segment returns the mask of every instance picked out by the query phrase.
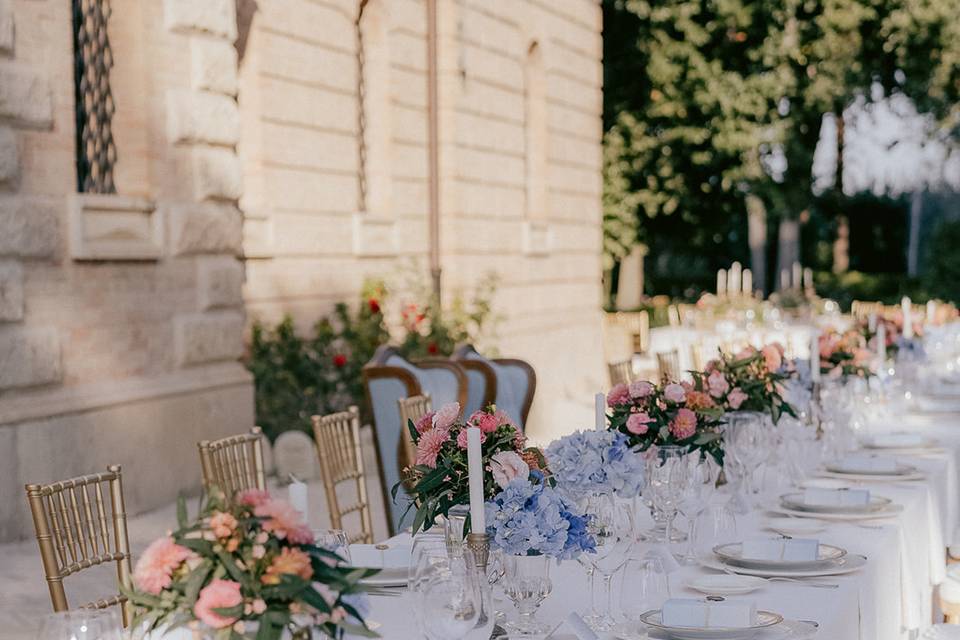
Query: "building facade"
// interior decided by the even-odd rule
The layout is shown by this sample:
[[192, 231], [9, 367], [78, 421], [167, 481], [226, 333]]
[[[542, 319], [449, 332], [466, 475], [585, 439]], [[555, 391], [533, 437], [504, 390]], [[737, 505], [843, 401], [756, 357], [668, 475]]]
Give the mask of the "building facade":
[[[305, 328], [330, 311], [335, 302], [354, 298], [364, 278], [388, 276], [410, 260], [425, 265], [430, 249], [427, 0], [124, 0], [102, 1], [0, 0], [0, 540], [21, 537], [31, 531], [22, 485], [89, 473], [115, 462], [125, 465], [129, 512], [153, 508], [200, 484], [195, 441], [247, 430], [254, 422], [251, 378], [240, 362], [245, 329], [255, 317], [272, 322], [288, 312]], [[437, 110], [439, 233], [436, 245], [445, 296], [468, 288], [490, 270], [501, 275], [494, 308], [505, 318], [498, 329], [500, 352], [532, 361], [540, 378], [530, 434], [542, 440], [580, 426], [571, 418], [590, 420], [589, 398], [604, 382], [600, 328], [601, 11], [596, 0], [437, 0]]]

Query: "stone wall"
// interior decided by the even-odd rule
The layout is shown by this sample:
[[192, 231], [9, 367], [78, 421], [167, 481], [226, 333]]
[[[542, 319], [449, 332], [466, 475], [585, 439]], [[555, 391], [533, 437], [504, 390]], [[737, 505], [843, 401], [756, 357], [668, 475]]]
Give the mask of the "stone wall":
[[[530, 433], [541, 441], [591, 423], [591, 394], [606, 384], [600, 337], [601, 269], [601, 10], [596, 0], [439, 0], [441, 243], [444, 296], [467, 291], [489, 270], [502, 277], [494, 306], [503, 317], [498, 342], [501, 353], [531, 360], [540, 378]], [[354, 300], [365, 276], [382, 276], [399, 283], [395, 273], [414, 258], [426, 273], [428, 208], [426, 17], [425, 0], [369, 0], [359, 19], [355, 0], [257, 0], [240, 62], [241, 154], [245, 187], [241, 203], [244, 217], [247, 314], [272, 322], [290, 312], [305, 329], [339, 300]], [[361, 106], [359, 46], [363, 41], [363, 98]]]
[[245, 319], [242, 301], [241, 218], [237, 203], [242, 191], [242, 174], [236, 148], [240, 132], [236, 90], [235, 16], [233, 0], [113, 1], [109, 31], [115, 62], [109, 78], [116, 105], [113, 127], [118, 157], [115, 174], [118, 194], [77, 194], [71, 4], [52, 0], [0, 0], [0, 540], [26, 535], [31, 531], [22, 485], [92, 472], [114, 462], [126, 467], [129, 512], [137, 512], [172, 500], [180, 490], [194, 490], [200, 483], [194, 441], [248, 429], [253, 423], [251, 379], [238, 363]]

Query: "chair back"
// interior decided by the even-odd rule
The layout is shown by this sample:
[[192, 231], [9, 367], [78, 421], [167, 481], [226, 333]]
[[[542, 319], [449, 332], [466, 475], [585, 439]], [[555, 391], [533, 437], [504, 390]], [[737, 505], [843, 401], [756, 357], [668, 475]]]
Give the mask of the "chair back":
[[452, 356], [456, 362], [467, 361], [477, 361], [486, 362], [495, 373], [496, 393], [493, 402], [511, 418], [521, 430], [524, 430], [536, 389], [536, 374], [531, 365], [523, 360], [511, 358], [499, 358], [489, 359], [480, 354], [472, 345], [466, 344], [457, 348]]
[[[359, 409], [352, 405], [348, 410], [324, 416], [312, 416], [313, 429], [327, 501], [332, 528], [346, 530], [343, 524], [344, 517], [354, 513], [359, 513], [360, 527], [359, 533], [347, 534], [349, 542], [373, 543], [373, 531], [360, 438]], [[346, 505], [341, 504], [338, 488], [345, 485], [350, 486], [356, 495], [355, 501]]]
[[610, 314], [606, 314], [607, 321], [628, 333], [631, 339], [633, 353], [646, 353], [649, 347], [650, 339], [650, 321], [649, 312], [645, 310], [634, 312], [628, 312], [620, 311]]
[[[46, 485], [26, 484], [27, 498], [32, 515], [42, 563], [54, 612], [65, 611], [69, 608], [63, 582], [64, 578], [89, 568], [110, 562], [116, 562], [118, 584], [128, 588], [131, 584], [131, 562], [120, 465], [112, 465], [103, 473], [87, 475]], [[117, 594], [82, 605], [82, 608], [104, 609], [116, 605], [120, 605], [124, 627], [129, 625], [131, 617], [126, 597], [118, 590]]]
[[705, 360], [703, 356], [703, 344], [699, 342], [694, 342], [690, 344], [690, 364], [694, 371], [703, 371], [705, 366]]
[[677, 350], [675, 349], [669, 351], [656, 353], [656, 357], [658, 368], [658, 373], [661, 381], [680, 381], [680, 376], [679, 355]]
[[668, 305], [668, 322], [670, 327], [677, 327], [681, 326], [681, 317], [679, 309], [676, 305]]
[[204, 487], [207, 491], [217, 486], [229, 500], [238, 492], [251, 489], [265, 490], [266, 486], [262, 443], [263, 435], [261, 428], [254, 426], [250, 433], [231, 436], [212, 441], [206, 440], [198, 442]]
[[619, 384], [628, 384], [635, 380], [635, 376], [631, 360], [617, 361], [619, 362], [608, 363], [608, 369], [611, 386]]
[[414, 465], [416, 460], [416, 449], [408, 429], [408, 422], [411, 421], [415, 424], [425, 415], [433, 409], [429, 393], [407, 398], [398, 399], [398, 405], [401, 427], [401, 469], [405, 469]]
[[495, 368], [489, 361], [478, 359], [460, 359], [454, 354], [450, 359], [463, 369], [467, 380], [467, 399], [466, 404], [463, 408], [463, 414], [467, 416], [496, 402], [497, 386], [497, 377]]
[[401, 437], [403, 432], [397, 400], [414, 396], [429, 394], [435, 406], [457, 401], [462, 409], [467, 404], [467, 380], [465, 372], [457, 363], [438, 359], [411, 362], [402, 357], [395, 348], [385, 345], [380, 347], [362, 372], [367, 401], [374, 421], [374, 439], [377, 452], [382, 494], [388, 513], [388, 523], [391, 535], [402, 529], [401, 520], [410, 498], [401, 485], [395, 501], [390, 498], [391, 488], [401, 481], [402, 461], [399, 453], [403, 451]]

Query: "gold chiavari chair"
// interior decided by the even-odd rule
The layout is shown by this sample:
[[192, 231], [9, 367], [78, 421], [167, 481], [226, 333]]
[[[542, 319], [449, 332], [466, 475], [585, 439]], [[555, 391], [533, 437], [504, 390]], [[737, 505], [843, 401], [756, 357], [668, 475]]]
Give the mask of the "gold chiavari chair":
[[656, 357], [658, 368], [658, 373], [661, 381], [680, 381], [680, 376], [679, 353], [674, 349], [669, 351], [656, 353]]
[[636, 379], [631, 360], [624, 360], [611, 363], [607, 363], [611, 386], [619, 384], [628, 384]]
[[[63, 583], [64, 578], [89, 568], [111, 562], [116, 562], [118, 583], [127, 588], [131, 583], [131, 561], [120, 466], [112, 465], [103, 473], [87, 475], [46, 485], [28, 484], [26, 490], [44, 571], [54, 612], [69, 610], [69, 606]], [[126, 596], [119, 594], [84, 604], [81, 608], [104, 609], [116, 605], [120, 605], [124, 626], [129, 626], [131, 616]], [[105, 498], [104, 485], [109, 498]]]
[[703, 371], [705, 367], [705, 360], [703, 356], [703, 345], [698, 342], [690, 343], [690, 361], [692, 368], [696, 371]]
[[[351, 513], [359, 513], [360, 531], [347, 537], [349, 542], [373, 543], [373, 532], [360, 439], [359, 412], [357, 406], [351, 406], [347, 411], [321, 416], [312, 416], [313, 429], [330, 516], [331, 526], [336, 529], [344, 529], [343, 518]], [[345, 483], [352, 483], [356, 496], [356, 502], [343, 506], [336, 490]]]
[[677, 327], [681, 326], [681, 317], [680, 312], [678, 306], [674, 305], [669, 305], [668, 310], [668, 320], [669, 326], [673, 327]]
[[633, 353], [645, 353], [649, 347], [650, 335], [650, 321], [649, 312], [645, 310], [635, 312], [624, 312], [622, 311], [611, 314], [610, 320], [615, 324], [621, 327], [631, 336], [633, 343]]
[[238, 492], [250, 489], [266, 490], [262, 441], [263, 435], [261, 428], [254, 426], [250, 433], [231, 436], [213, 441], [206, 440], [198, 442], [204, 486], [208, 491], [213, 487], [218, 487], [230, 499]]
[[401, 427], [400, 449], [398, 453], [401, 470], [412, 466], [416, 459], [416, 449], [410, 436], [408, 428], [408, 420], [416, 423], [426, 414], [432, 410], [432, 401], [429, 393], [398, 399], [398, 403]]

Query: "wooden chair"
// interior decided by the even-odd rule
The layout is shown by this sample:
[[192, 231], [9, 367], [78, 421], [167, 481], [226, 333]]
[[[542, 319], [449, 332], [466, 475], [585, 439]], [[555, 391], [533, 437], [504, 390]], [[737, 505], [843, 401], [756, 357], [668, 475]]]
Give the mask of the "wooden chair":
[[416, 423], [426, 414], [432, 410], [432, 404], [430, 394], [422, 394], [411, 397], [398, 399], [398, 404], [401, 426], [401, 439], [402, 449], [400, 453], [402, 469], [414, 466], [416, 459], [416, 449], [407, 427], [409, 421]]
[[[125, 587], [131, 586], [131, 562], [120, 465], [108, 466], [106, 473], [87, 475], [46, 485], [26, 484], [27, 498], [32, 515], [39, 550], [53, 608], [56, 612], [69, 610], [69, 606], [63, 583], [64, 578], [86, 569], [110, 562], [116, 562], [118, 583]], [[126, 596], [119, 594], [84, 604], [82, 608], [104, 609], [116, 605], [120, 605], [124, 627], [128, 626], [132, 617]], [[109, 503], [104, 496], [105, 485]]]
[[464, 344], [456, 349], [452, 358], [457, 364], [467, 361], [477, 361], [486, 363], [495, 373], [495, 395], [493, 401], [499, 409], [504, 410], [509, 417], [515, 421], [521, 430], [525, 429], [526, 422], [533, 400], [536, 388], [536, 375], [532, 366], [524, 360], [509, 358], [487, 358], [481, 354], [470, 344]]
[[681, 327], [681, 317], [679, 309], [676, 305], [668, 305], [668, 323], [670, 327]]
[[623, 328], [631, 336], [633, 343], [633, 352], [642, 354], [648, 351], [650, 340], [650, 319], [648, 311], [644, 310], [636, 312], [618, 312], [611, 314], [607, 314], [608, 321]]
[[703, 345], [699, 342], [690, 343], [690, 364], [694, 371], [703, 371], [705, 364], [705, 360], [703, 354]]
[[429, 393], [434, 404], [439, 406], [452, 402], [458, 402], [461, 408], [467, 405], [467, 378], [463, 368], [455, 362], [437, 359], [411, 362], [398, 353], [395, 348], [385, 345], [378, 348], [370, 362], [365, 365], [362, 372], [366, 397], [374, 423], [374, 437], [384, 503], [388, 513], [388, 524], [391, 535], [402, 529], [404, 524], [401, 520], [406, 509], [407, 494], [401, 485], [396, 502], [390, 498], [390, 489], [401, 480], [402, 468], [400, 453], [402, 449], [402, 432], [397, 400]]
[[656, 357], [658, 368], [658, 374], [661, 381], [680, 381], [680, 376], [679, 353], [674, 349], [669, 351], [656, 353]]
[[628, 384], [636, 379], [631, 360], [626, 360], [611, 363], [607, 363], [611, 386], [619, 384]]
[[[349, 542], [373, 543], [373, 531], [360, 438], [359, 412], [357, 406], [352, 406], [346, 411], [322, 416], [312, 415], [313, 429], [329, 511], [332, 529], [344, 529], [343, 517], [358, 512], [360, 521], [360, 532], [348, 536]], [[356, 493], [356, 502], [343, 506], [337, 493], [338, 487], [351, 482]]]
[[250, 489], [266, 490], [262, 443], [263, 435], [261, 427], [253, 427], [250, 433], [231, 436], [213, 441], [206, 440], [198, 442], [204, 488], [208, 491], [213, 487], [217, 487], [230, 499], [238, 492]]

